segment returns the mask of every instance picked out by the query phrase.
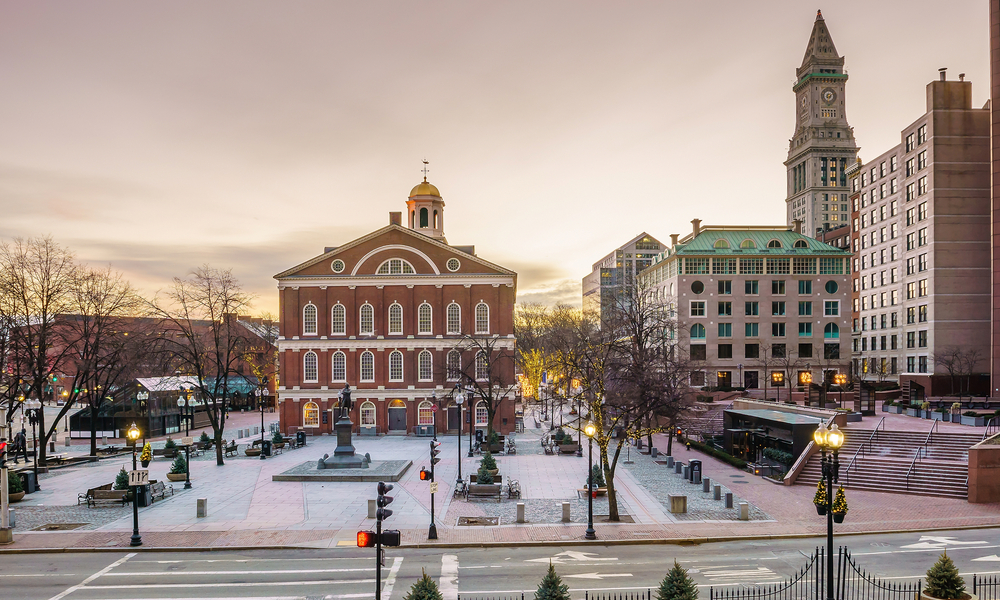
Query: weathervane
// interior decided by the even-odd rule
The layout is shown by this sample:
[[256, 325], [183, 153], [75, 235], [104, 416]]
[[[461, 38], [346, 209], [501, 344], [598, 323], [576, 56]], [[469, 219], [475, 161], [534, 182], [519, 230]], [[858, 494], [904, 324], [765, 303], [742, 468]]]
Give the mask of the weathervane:
[[422, 170], [422, 171], [424, 175], [424, 182], [427, 182], [427, 174], [429, 170], [427, 166], [430, 162], [426, 159], [422, 160], [424, 166]]

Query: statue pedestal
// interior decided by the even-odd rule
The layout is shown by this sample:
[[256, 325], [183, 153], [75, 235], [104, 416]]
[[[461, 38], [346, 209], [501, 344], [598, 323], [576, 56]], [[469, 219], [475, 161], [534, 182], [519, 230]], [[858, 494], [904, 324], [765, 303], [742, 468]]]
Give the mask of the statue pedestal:
[[335, 423], [338, 444], [333, 457], [326, 456], [317, 463], [318, 468], [325, 469], [368, 468], [368, 460], [364, 457], [355, 456], [355, 450], [351, 438], [352, 422], [345, 414]]

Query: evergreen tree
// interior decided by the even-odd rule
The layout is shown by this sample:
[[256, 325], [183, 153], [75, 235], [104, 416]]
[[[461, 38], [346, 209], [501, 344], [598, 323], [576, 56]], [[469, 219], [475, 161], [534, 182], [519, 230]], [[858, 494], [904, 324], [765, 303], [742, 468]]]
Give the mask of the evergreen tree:
[[443, 600], [443, 597], [434, 581], [422, 570], [422, 577], [414, 583], [409, 592], [404, 598], [404, 600]]
[[187, 469], [187, 464], [185, 460], [184, 455], [178, 454], [175, 458], [172, 464], [169, 472], [172, 474], [182, 474], [186, 473]]
[[477, 472], [476, 481], [477, 484], [487, 485], [493, 483], [493, 476], [487, 468], [481, 465]]
[[113, 488], [116, 490], [127, 490], [129, 487], [129, 476], [127, 472], [123, 466], [117, 475]]
[[956, 600], [963, 597], [966, 588], [965, 583], [953, 561], [944, 552], [933, 566], [926, 573], [926, 586], [923, 590], [925, 594], [936, 598], [948, 600]]
[[657, 600], [698, 600], [698, 591], [694, 582], [688, 574], [686, 569], [682, 568], [675, 559], [673, 566], [661, 582], [656, 596]]
[[497, 464], [493, 455], [489, 452], [484, 452], [482, 457], [481, 464], [482, 467], [491, 470], [498, 469]]
[[563, 584], [550, 561], [547, 574], [543, 578], [534, 596], [535, 600], [571, 600], [567, 585]]

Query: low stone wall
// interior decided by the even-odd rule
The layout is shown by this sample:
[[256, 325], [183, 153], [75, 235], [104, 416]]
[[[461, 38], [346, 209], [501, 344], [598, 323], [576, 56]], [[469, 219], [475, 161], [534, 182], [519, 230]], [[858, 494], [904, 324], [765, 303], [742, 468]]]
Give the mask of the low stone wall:
[[991, 503], [1000, 502], [1000, 433], [971, 447], [968, 456], [968, 503]]

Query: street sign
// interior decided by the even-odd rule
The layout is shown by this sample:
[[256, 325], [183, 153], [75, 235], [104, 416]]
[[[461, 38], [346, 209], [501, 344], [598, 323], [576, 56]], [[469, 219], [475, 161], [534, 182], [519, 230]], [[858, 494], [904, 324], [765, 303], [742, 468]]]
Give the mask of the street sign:
[[430, 493], [434, 494], [438, 492], [438, 482], [431, 482], [429, 485], [430, 489]]
[[193, 437], [183, 437], [181, 441], [181, 445], [184, 446], [189, 446], [193, 445]]
[[147, 485], [149, 482], [149, 470], [134, 470], [129, 472], [129, 486], [138, 486]]
[[433, 412], [437, 412], [438, 408], [437, 405], [432, 405], [431, 409], [432, 411]]

